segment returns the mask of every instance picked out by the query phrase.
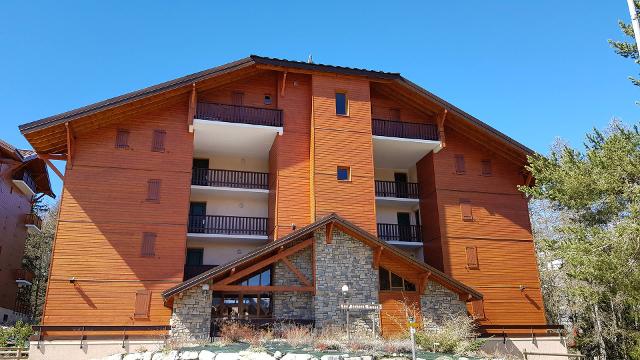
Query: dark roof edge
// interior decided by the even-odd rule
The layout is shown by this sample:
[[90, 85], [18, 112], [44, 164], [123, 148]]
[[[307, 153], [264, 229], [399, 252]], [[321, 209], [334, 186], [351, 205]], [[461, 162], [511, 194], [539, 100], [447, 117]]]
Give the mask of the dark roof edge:
[[79, 117], [84, 116], [112, 107], [117, 106], [153, 95], [162, 92], [175, 89], [193, 82], [202, 80], [221, 72], [226, 72], [254, 64], [253, 60], [249, 57], [216, 67], [151, 86], [115, 97], [69, 111], [35, 121], [20, 125], [19, 130], [24, 134], [26, 134], [75, 119]]
[[203, 283], [211, 278], [224, 272], [252, 258], [269, 252], [291, 241], [293, 241], [314, 231], [330, 222], [336, 222], [363, 237], [382, 246], [387, 250], [391, 250], [395, 254], [417, 266], [421, 267], [442, 281], [448, 282], [461, 291], [475, 296], [481, 300], [484, 296], [479, 292], [444, 273], [425, 263], [419, 262], [381, 240], [352, 223], [346, 220], [334, 213], [332, 213], [311, 224], [297, 230], [270, 244], [266, 245], [251, 252], [242, 257], [231, 262], [209, 270], [193, 278], [187, 280], [169, 289], [165, 290], [162, 294], [163, 298], [167, 300], [176, 294]]
[[[43, 173], [46, 178], [47, 188], [41, 192], [55, 199], [56, 196], [52, 189], [51, 184], [50, 178], [48, 173], [47, 166], [43, 160], [39, 159], [35, 153], [31, 150], [24, 150], [18, 149], [12, 145], [0, 139], [0, 147], [6, 151], [14, 155], [14, 160], [19, 161], [22, 163], [21, 167], [26, 165], [32, 161], [37, 160], [41, 163]], [[24, 156], [22, 152], [30, 154], [28, 156]]]

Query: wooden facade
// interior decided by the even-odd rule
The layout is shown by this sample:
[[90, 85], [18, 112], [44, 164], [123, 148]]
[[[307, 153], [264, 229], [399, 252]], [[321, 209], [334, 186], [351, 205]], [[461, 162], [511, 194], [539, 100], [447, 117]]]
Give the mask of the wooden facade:
[[[412, 185], [412, 198], [419, 197], [420, 233], [426, 263], [484, 294], [484, 324], [544, 324], [545, 320], [526, 200], [515, 188], [525, 182], [524, 167], [529, 150], [449, 104], [394, 74], [253, 57], [216, 69], [169, 82], [129, 96], [113, 99], [99, 110], [97, 105], [21, 127], [24, 134], [38, 152], [49, 154], [70, 154], [64, 178], [64, 188], [43, 325], [167, 325], [171, 311], [159, 293], [183, 281], [193, 154], [193, 135], [190, 131], [199, 102], [279, 110], [283, 130], [268, 150], [268, 185], [261, 180], [260, 187], [269, 187], [266, 234], [273, 241], [334, 212], [372, 234], [377, 234], [375, 170], [372, 135], [373, 119], [422, 125], [418, 140], [439, 140], [440, 151], [427, 153], [416, 165], [417, 184]], [[135, 316], [136, 292], [150, 291], [150, 309], [147, 317]], [[154, 256], [140, 256], [144, 233], [156, 233]], [[336, 115], [335, 92], [345, 93], [348, 99], [348, 115]], [[389, 263], [402, 276], [417, 281], [415, 270]], [[151, 200], [147, 197], [149, 180], [159, 181], [159, 197]], [[164, 130], [163, 151], [154, 151], [153, 133]], [[349, 180], [336, 179], [337, 167], [349, 168]], [[477, 266], [469, 268], [468, 247], [476, 250]], [[127, 147], [115, 146], [123, 129], [127, 134]], [[384, 256], [380, 263], [395, 261], [393, 256]], [[61, 136], [65, 122], [70, 137]], [[464, 172], [460, 168], [460, 155], [464, 160]]]

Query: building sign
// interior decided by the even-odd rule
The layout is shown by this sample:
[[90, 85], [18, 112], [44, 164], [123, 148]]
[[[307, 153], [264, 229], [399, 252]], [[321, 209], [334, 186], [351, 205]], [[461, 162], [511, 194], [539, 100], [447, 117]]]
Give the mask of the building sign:
[[381, 310], [382, 306], [381, 304], [340, 304], [339, 307], [342, 310]]

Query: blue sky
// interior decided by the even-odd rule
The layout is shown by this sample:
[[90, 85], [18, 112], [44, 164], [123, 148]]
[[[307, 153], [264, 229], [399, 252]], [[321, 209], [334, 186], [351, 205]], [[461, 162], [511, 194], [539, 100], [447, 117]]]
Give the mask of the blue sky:
[[[621, 37], [616, 24], [618, 19], [629, 19], [625, 0], [597, 1], [552, 0], [520, 1], [471, 1], [379, 1], [298, 1], [287, 3], [261, 2], [175, 1], [35, 1], [7, 0], [0, 3], [0, 138], [20, 147], [30, 147], [16, 127], [21, 124], [254, 54], [305, 61], [310, 52], [315, 62], [398, 72], [533, 149], [545, 153], [557, 136], [576, 146], [581, 145], [584, 133], [595, 127], [604, 128], [615, 116], [628, 123], [638, 123], [640, 92], [626, 78], [640, 71], [640, 67], [614, 54], [606, 40]], [[55, 190], [60, 193], [60, 183], [53, 174]]]

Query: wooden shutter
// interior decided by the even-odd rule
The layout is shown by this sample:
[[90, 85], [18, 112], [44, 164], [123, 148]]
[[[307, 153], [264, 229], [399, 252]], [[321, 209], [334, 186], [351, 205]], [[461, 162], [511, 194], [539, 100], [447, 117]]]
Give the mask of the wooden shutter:
[[164, 152], [165, 148], [164, 143], [166, 135], [166, 131], [162, 130], [154, 130], [153, 134], [152, 145], [152, 151], [157, 152]]
[[134, 318], [149, 318], [149, 312], [151, 296], [151, 291], [147, 290], [137, 290], [136, 293], [135, 301]]
[[478, 319], [485, 319], [484, 307], [483, 300], [476, 300], [471, 302], [472, 304], [472, 314], [473, 318]]
[[148, 191], [147, 200], [151, 200], [156, 201], [160, 200], [160, 182], [162, 182], [158, 179], [152, 179], [148, 181]]
[[455, 155], [455, 170], [456, 174], [464, 174], [465, 172], [465, 165], [464, 156], [460, 154], [456, 154], [458, 155]]
[[485, 176], [490, 176], [492, 175], [492, 171], [491, 160], [482, 160], [482, 175]]
[[117, 148], [122, 148], [124, 149], [129, 148], [128, 142], [129, 134], [129, 130], [123, 129], [119, 129], [117, 130], [115, 146]]
[[155, 256], [155, 247], [156, 237], [157, 237], [156, 233], [146, 232], [144, 233], [143, 234], [143, 238], [141, 252], [141, 256], [147, 257], [151, 257]]
[[478, 257], [477, 252], [477, 247], [473, 246], [468, 246], [470, 247], [466, 247], [467, 263], [467, 268], [470, 269], [475, 270], [479, 269]]
[[460, 202], [460, 207], [462, 220], [467, 221], [472, 221], [473, 219], [472, 208], [471, 201], [465, 199], [461, 199]]
[[232, 104], [235, 105], [242, 106], [243, 104], [244, 93], [242, 92], [233, 92], [232, 97]]

